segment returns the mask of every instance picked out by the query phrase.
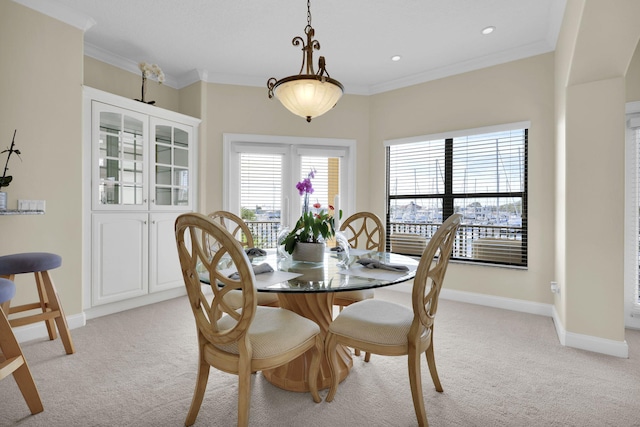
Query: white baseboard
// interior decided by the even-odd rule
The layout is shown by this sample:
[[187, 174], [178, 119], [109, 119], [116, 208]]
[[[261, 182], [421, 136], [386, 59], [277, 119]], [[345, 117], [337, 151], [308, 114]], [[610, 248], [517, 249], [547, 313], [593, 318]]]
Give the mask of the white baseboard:
[[[44, 338], [48, 338], [48, 332], [44, 321], [32, 324], [26, 325], [13, 328], [14, 333], [18, 342], [25, 342]], [[81, 327], [86, 326], [86, 317], [84, 313], [80, 313], [66, 317], [67, 323], [70, 330]]]
[[[561, 345], [628, 359], [628, 345], [626, 341], [617, 341], [586, 335], [569, 332], [564, 329], [558, 315], [554, 305], [538, 303], [515, 299], [443, 288], [439, 296], [444, 299], [527, 313], [552, 317], [559, 340]], [[412, 283], [393, 285], [394, 290], [412, 293]]]
[[628, 345], [626, 341], [617, 341], [581, 334], [566, 331], [560, 320], [554, 305], [553, 310], [553, 319], [555, 327], [560, 343], [564, 346], [576, 348], [604, 354], [624, 358], [628, 358]]
[[[91, 319], [158, 302], [186, 295], [186, 291], [183, 287], [178, 288], [156, 293], [133, 299], [99, 306], [88, 309], [81, 313], [72, 315], [66, 317], [69, 329], [75, 329], [86, 325], [87, 319]], [[48, 338], [48, 332], [44, 322], [38, 322], [33, 324], [13, 328], [15, 336], [19, 343], [27, 342], [38, 339]]]
[[117, 313], [123, 311], [147, 305], [186, 295], [186, 290], [183, 285], [180, 287], [139, 297], [102, 305], [92, 307], [85, 310], [86, 319], [91, 319]]
[[440, 293], [440, 298], [451, 300], [497, 308], [551, 317], [552, 313], [553, 305], [533, 302], [510, 298], [494, 296], [463, 291], [454, 290], [443, 288]]

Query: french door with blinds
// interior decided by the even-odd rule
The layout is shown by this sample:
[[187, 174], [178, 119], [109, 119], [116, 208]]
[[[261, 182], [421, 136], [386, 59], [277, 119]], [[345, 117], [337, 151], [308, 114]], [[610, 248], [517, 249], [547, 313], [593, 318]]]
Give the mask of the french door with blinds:
[[625, 258], [624, 262], [625, 268], [624, 276], [625, 286], [625, 323], [626, 327], [640, 328], [640, 102], [634, 102], [627, 105], [625, 167], [625, 186], [626, 190], [625, 201]]
[[257, 246], [267, 248], [275, 246], [277, 236], [282, 227], [292, 227], [301, 215], [303, 199], [296, 188], [296, 184], [304, 179], [313, 171], [312, 185], [313, 191], [309, 198], [311, 209], [318, 210], [335, 208], [344, 212], [343, 217], [350, 209], [353, 190], [353, 165], [355, 142], [347, 140], [294, 138], [288, 137], [263, 137], [251, 135], [225, 135], [225, 185], [224, 208], [242, 217], [251, 229]]

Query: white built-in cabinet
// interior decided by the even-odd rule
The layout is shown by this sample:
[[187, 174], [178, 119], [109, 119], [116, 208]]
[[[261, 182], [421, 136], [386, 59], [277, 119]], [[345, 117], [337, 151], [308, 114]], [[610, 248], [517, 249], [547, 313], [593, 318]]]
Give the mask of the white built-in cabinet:
[[[201, 120], [86, 87], [85, 88], [85, 132], [86, 148], [91, 152], [84, 155], [89, 163], [86, 169], [90, 174], [90, 184], [86, 185], [85, 196], [90, 199], [90, 238], [84, 240], [90, 242], [91, 254], [86, 264], [90, 270], [90, 285], [87, 289], [91, 298], [85, 298], [85, 306], [94, 307], [136, 299], [138, 305], [161, 300], [160, 293], [184, 288], [174, 235], [174, 220], [182, 213], [196, 210], [196, 159], [198, 127]], [[131, 304], [121, 307], [129, 308]]]

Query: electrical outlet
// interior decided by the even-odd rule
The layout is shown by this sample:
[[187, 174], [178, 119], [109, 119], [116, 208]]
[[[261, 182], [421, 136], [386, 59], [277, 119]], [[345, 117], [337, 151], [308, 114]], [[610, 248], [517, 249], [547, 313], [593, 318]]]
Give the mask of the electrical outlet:
[[550, 288], [551, 288], [551, 292], [555, 294], [560, 294], [560, 288], [557, 282], [553, 281], [551, 281]]
[[30, 200], [18, 199], [18, 211], [45, 211], [45, 200]]

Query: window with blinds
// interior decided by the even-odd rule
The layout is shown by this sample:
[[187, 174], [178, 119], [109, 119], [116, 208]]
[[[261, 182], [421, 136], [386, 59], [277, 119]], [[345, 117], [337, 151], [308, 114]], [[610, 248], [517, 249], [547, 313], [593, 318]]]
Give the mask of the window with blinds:
[[[310, 170], [315, 170], [315, 177], [311, 180], [314, 191], [310, 196], [310, 208], [317, 210], [329, 210], [335, 203], [335, 198], [339, 193], [340, 184], [339, 173], [339, 166], [340, 158], [336, 157], [316, 156], [308, 156], [304, 155], [300, 157], [301, 169], [301, 173], [300, 180], [306, 178]], [[319, 203], [320, 207], [315, 209], [314, 205], [318, 206]]]
[[283, 163], [283, 154], [240, 153], [240, 193], [241, 217], [246, 220], [280, 221], [282, 201]]
[[388, 249], [393, 252], [419, 256], [433, 234], [446, 218], [455, 213], [463, 214], [463, 221], [456, 237], [452, 259], [513, 266], [527, 266], [527, 156], [528, 122], [465, 132], [458, 132], [431, 137], [387, 141], [387, 235]]
[[[626, 284], [625, 309], [635, 317], [634, 323], [627, 326], [640, 327], [637, 319], [640, 312], [640, 114], [636, 113], [628, 116], [627, 125], [627, 157], [626, 184], [627, 190], [625, 232], [625, 280]], [[627, 322], [631, 321], [627, 317]]]

